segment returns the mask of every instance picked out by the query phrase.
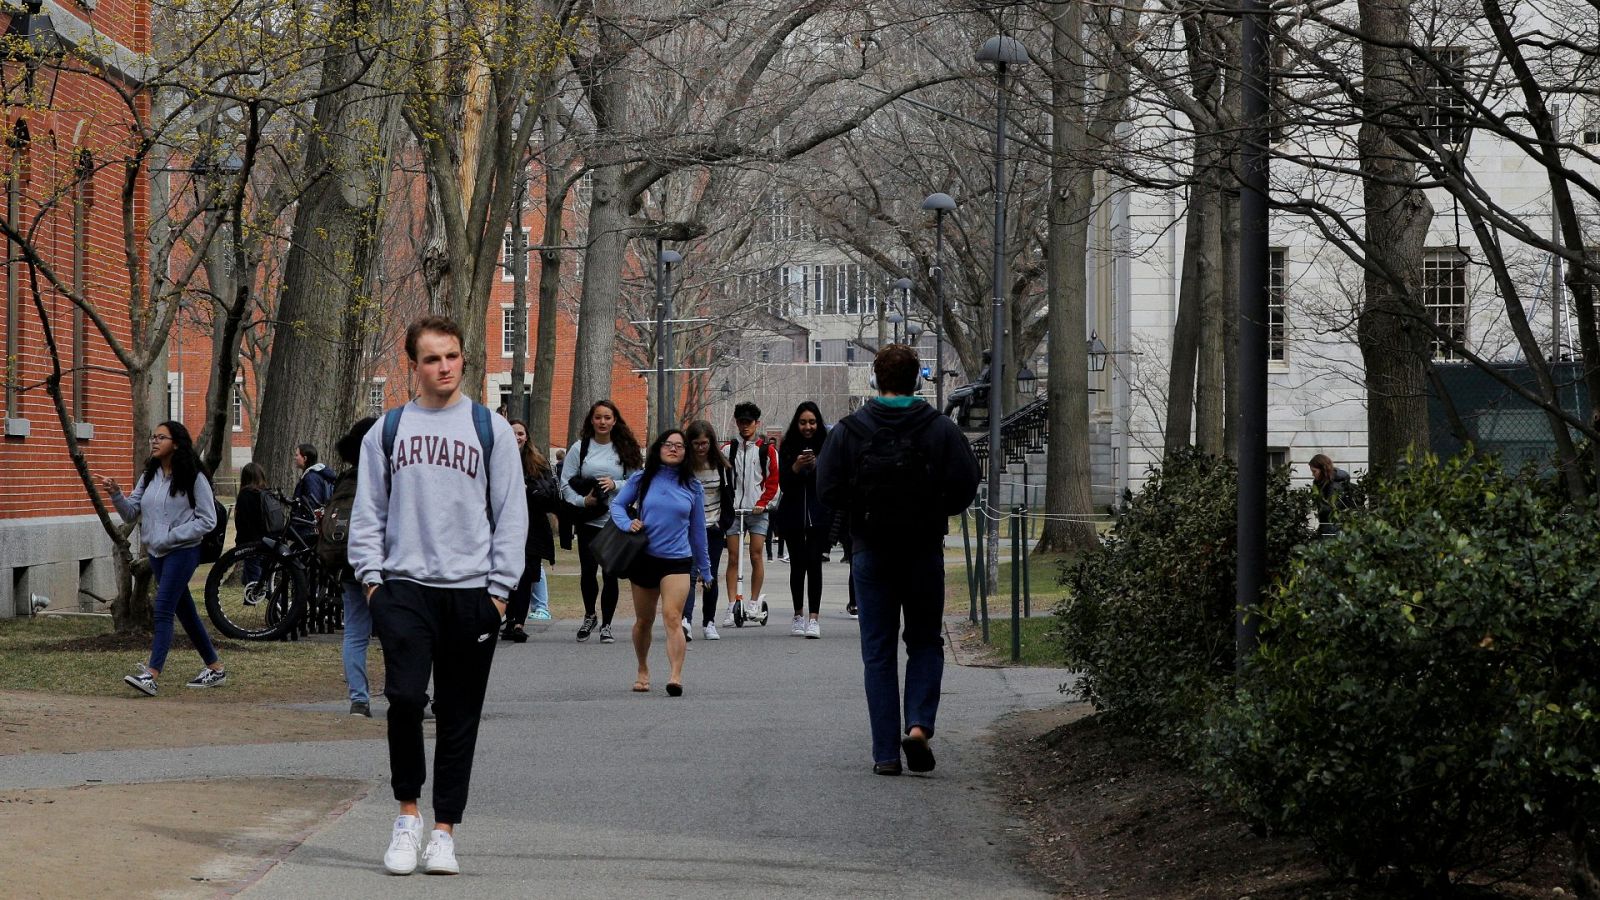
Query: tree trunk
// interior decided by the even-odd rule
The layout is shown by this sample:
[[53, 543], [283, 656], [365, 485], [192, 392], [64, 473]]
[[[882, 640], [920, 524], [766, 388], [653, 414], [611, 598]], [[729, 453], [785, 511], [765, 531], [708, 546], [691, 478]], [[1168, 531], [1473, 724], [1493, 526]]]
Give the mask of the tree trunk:
[[1197, 355], [1199, 346], [1201, 311], [1198, 266], [1202, 240], [1202, 225], [1197, 208], [1198, 191], [1192, 187], [1190, 193], [1191, 201], [1187, 210], [1183, 256], [1181, 266], [1177, 316], [1173, 328], [1172, 353], [1168, 376], [1167, 419], [1165, 429], [1164, 456], [1192, 445]]
[[609, 397], [617, 328], [617, 313], [627, 242], [628, 216], [621, 193], [623, 170], [619, 164], [594, 169], [586, 250], [567, 435], [563, 445], [575, 439], [592, 402]]
[[[529, 423], [530, 437], [542, 451], [552, 446], [551, 418], [556, 360], [557, 317], [562, 267], [562, 250], [552, 249], [565, 243], [562, 217], [567, 195], [565, 171], [554, 166], [547, 166], [544, 192], [545, 200], [544, 223], [541, 240], [539, 289], [537, 342], [532, 389], [534, 412]], [[547, 138], [552, 134], [553, 128], [547, 128]], [[563, 447], [571, 443], [567, 440], [562, 440]], [[547, 139], [547, 147], [555, 142]]]
[[1391, 138], [1390, 129], [1407, 127], [1393, 120], [1397, 110], [1411, 109], [1421, 99], [1413, 96], [1407, 50], [1401, 49], [1409, 39], [1409, 0], [1361, 0], [1359, 7], [1362, 31], [1373, 39], [1362, 43], [1364, 85], [1362, 123], [1357, 137], [1363, 186], [1368, 266], [1364, 276], [1364, 296], [1356, 330], [1366, 372], [1369, 460], [1374, 469], [1391, 466], [1402, 460], [1409, 449], [1428, 447], [1427, 372], [1432, 357], [1432, 342], [1418, 290], [1426, 237], [1434, 210], [1425, 194], [1414, 186], [1415, 167]]
[[1240, 408], [1239, 391], [1239, 361], [1237, 352], [1239, 337], [1239, 265], [1240, 211], [1238, 190], [1221, 191], [1221, 274], [1222, 306], [1224, 340], [1223, 344], [1224, 400], [1225, 410], [1223, 436], [1224, 453], [1231, 459], [1238, 461], [1237, 421]]
[[[381, 253], [380, 218], [399, 115], [399, 93], [386, 87], [388, 60], [359, 37], [332, 49], [324, 60], [322, 83], [352, 85], [318, 99], [314, 111], [315, 133], [309, 142], [306, 170], [314, 179], [298, 202], [293, 233], [296, 238], [287, 257], [259, 423], [255, 460], [266, 467], [269, 483], [286, 488], [294, 483], [292, 448], [303, 441], [327, 450], [348, 425], [362, 387], [365, 310], [373, 309], [373, 276]], [[350, 4], [342, 11], [350, 26], [382, 43], [395, 27], [389, 4]]]
[[1082, 156], [1088, 145], [1085, 121], [1082, 54], [1078, 39], [1083, 27], [1081, 3], [1071, 2], [1052, 6], [1052, 190], [1048, 229], [1049, 340], [1048, 353], [1049, 441], [1047, 447], [1045, 510], [1048, 516], [1038, 543], [1039, 551], [1056, 552], [1092, 549], [1098, 542], [1095, 527], [1088, 518], [1093, 512], [1091, 484], [1087, 354], [1083, 333], [1086, 322], [1086, 259], [1088, 255], [1089, 224], [1094, 211], [1093, 172]]
[[1228, 333], [1223, 287], [1222, 192], [1216, 184], [1217, 170], [1209, 164], [1211, 158], [1208, 154], [1208, 166], [1201, 178], [1201, 190], [1197, 199], [1199, 210], [1197, 218], [1201, 225], [1201, 243], [1196, 269], [1199, 291], [1200, 314], [1198, 360], [1196, 382], [1196, 443], [1200, 451], [1221, 456], [1225, 451], [1224, 437], [1226, 410], [1226, 344]]

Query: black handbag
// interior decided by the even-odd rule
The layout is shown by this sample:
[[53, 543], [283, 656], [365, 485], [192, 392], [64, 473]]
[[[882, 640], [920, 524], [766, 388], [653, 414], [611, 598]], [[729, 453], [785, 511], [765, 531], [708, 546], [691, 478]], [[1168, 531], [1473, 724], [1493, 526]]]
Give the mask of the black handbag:
[[620, 578], [627, 578], [632, 567], [644, 553], [648, 545], [648, 538], [644, 531], [632, 532], [618, 528], [609, 517], [589, 545], [601, 567], [609, 575]]

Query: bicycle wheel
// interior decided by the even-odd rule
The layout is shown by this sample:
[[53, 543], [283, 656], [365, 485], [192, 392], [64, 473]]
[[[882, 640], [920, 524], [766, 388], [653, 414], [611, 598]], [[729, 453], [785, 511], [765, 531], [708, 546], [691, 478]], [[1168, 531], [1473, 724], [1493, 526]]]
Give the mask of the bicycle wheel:
[[[208, 615], [220, 632], [229, 637], [244, 640], [270, 640], [279, 638], [295, 627], [303, 614], [307, 589], [305, 573], [281, 556], [247, 547], [227, 550], [212, 567], [206, 582], [205, 597]], [[260, 563], [256, 580], [247, 585], [243, 578], [247, 562]]]

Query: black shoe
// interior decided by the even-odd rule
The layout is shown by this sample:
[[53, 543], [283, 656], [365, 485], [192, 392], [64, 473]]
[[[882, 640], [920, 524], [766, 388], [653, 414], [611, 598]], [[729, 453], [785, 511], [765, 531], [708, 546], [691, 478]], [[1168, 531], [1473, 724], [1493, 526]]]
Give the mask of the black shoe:
[[934, 770], [936, 763], [934, 755], [926, 738], [920, 738], [908, 735], [902, 739], [901, 744], [906, 759], [907, 767], [913, 772], [921, 773]]
[[360, 701], [352, 701], [349, 710], [349, 715], [370, 718], [372, 717], [369, 703]]
[[852, 619], [858, 619], [859, 617], [858, 609], [856, 603], [852, 602], [847, 604], [846, 611], [847, 615]]
[[591, 634], [598, 625], [598, 617], [590, 615], [584, 618], [577, 633], [577, 641], [582, 642], [587, 641]]
[[681, 697], [684, 693], [682, 684], [669, 682], [666, 686], [666, 693], [672, 697]]
[[889, 776], [900, 776], [902, 773], [902, 764], [898, 761], [883, 763], [875, 763], [873, 769], [874, 775]]

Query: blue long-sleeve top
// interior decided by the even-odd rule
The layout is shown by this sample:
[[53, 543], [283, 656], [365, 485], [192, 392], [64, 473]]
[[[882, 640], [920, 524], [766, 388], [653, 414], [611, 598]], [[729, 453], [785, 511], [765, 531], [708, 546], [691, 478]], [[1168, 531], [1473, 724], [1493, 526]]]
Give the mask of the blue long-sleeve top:
[[[698, 480], [691, 478], [688, 485], [681, 484], [676, 467], [662, 466], [653, 478], [639, 511], [648, 540], [646, 553], [661, 559], [679, 559], [691, 556], [704, 581], [709, 583], [712, 579], [707, 546], [703, 488]], [[632, 521], [627, 510], [638, 503], [642, 472], [630, 476], [609, 509], [613, 524], [626, 532]]]

